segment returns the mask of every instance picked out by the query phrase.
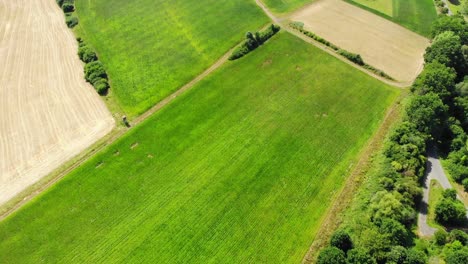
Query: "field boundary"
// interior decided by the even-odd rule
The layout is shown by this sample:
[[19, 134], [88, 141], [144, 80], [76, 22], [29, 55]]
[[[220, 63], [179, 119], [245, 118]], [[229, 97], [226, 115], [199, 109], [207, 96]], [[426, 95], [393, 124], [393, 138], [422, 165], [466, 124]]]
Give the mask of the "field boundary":
[[336, 230], [342, 222], [343, 213], [355, 196], [357, 190], [361, 187], [366, 174], [372, 166], [372, 158], [382, 146], [387, 135], [390, 130], [395, 123], [401, 116], [401, 103], [407, 94], [407, 90], [403, 90], [386, 112], [386, 114], [378, 128], [362, 149], [356, 159], [357, 163], [353, 167], [341, 189], [332, 200], [332, 204], [324, 215], [317, 233], [302, 261], [303, 264], [315, 263], [320, 249], [324, 247], [328, 242], [334, 230]]
[[[297, 31], [289, 26], [289, 17], [280, 18], [274, 15], [268, 8], [261, 0], [255, 0], [256, 3], [265, 13], [273, 22], [281, 26], [285, 31], [322, 50], [333, 56], [343, 62], [385, 83], [395, 87], [402, 88], [406, 88], [411, 86], [412, 82], [406, 82], [408, 83], [393, 81], [389, 80], [369, 70], [359, 66], [338, 54], [332, 49], [321, 43], [308, 37]], [[294, 13], [322, 0], [317, 0], [293, 12]], [[421, 72], [423, 67], [420, 68], [419, 72]], [[286, 20], [286, 24], [282, 23]], [[394, 23], [393, 21], [389, 21], [390, 23]]]
[[183, 86], [165, 98], [145, 112], [136, 118], [131, 123], [131, 127], [127, 128], [121, 125], [121, 129], [116, 128], [109, 134], [87, 149], [70, 160], [35, 184], [31, 186], [9, 201], [0, 206], [0, 221], [3, 220], [27, 203], [64, 177], [69, 173], [84, 163], [90, 158], [117, 140], [133, 127], [138, 125], [182, 94], [193, 87], [197, 83], [224, 64], [228, 59], [232, 52], [237, 46], [232, 48], [207, 69], [199, 75]]

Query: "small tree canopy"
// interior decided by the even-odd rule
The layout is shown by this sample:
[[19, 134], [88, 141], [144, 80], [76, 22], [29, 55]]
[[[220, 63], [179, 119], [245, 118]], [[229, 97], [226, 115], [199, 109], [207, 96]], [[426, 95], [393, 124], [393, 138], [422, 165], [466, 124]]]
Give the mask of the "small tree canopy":
[[327, 247], [320, 252], [317, 260], [317, 264], [346, 264], [346, 260], [345, 255], [343, 251], [335, 247]]

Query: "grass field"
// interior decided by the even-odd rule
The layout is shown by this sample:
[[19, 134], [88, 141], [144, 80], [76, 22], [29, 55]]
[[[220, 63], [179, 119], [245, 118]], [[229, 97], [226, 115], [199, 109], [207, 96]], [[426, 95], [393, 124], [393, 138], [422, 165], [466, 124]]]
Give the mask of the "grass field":
[[262, 0], [269, 9], [276, 13], [284, 13], [296, 10], [297, 9], [306, 4], [313, 2], [317, 0]]
[[134, 1], [120, 0], [110, 1], [100, 0], [93, 1], [83, 0], [75, 0], [80, 21], [77, 31], [98, 51], [100, 58], [107, 68], [112, 84], [113, 94], [128, 116], [134, 116], [143, 112], [206, 69], [231, 48], [242, 40], [246, 31], [254, 31], [268, 22], [267, 18], [253, 1], [247, 0], [232, 1], [228, 0], [178, 0], [174, 1], [150, 0], [138, 0]]
[[432, 22], [436, 19], [437, 15], [433, 0], [356, 0], [344, 0], [350, 3], [354, 4], [390, 20], [424, 36], [429, 37]]
[[35, 263], [42, 262], [85, 263], [107, 262], [190, 263], [299, 263], [306, 252], [335, 193], [339, 190], [356, 155], [382, 120], [386, 109], [399, 94], [399, 90], [390, 87], [287, 33], [280, 33], [254, 52], [239, 60], [224, 66], [102, 152], [94, 157], [33, 201], [0, 223], [0, 253], [0, 263]]

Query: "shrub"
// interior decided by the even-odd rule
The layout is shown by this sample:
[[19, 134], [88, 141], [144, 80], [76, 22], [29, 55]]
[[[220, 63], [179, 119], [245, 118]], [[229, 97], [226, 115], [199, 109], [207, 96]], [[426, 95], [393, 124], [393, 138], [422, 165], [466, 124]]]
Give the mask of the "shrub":
[[72, 28], [76, 26], [77, 24], [78, 26], [78, 18], [74, 16], [66, 16], [66, 25], [70, 28]]
[[362, 248], [357, 248], [359, 249], [353, 249], [347, 252], [347, 263], [350, 264], [377, 264], [377, 262], [367, 250]]
[[426, 255], [422, 252], [418, 250], [411, 249], [407, 251], [407, 258], [405, 262], [403, 263], [408, 264], [423, 264], [427, 263], [427, 259]]
[[345, 57], [349, 60], [361, 66], [365, 64], [362, 58], [359, 54], [352, 53], [342, 49], [340, 49], [339, 51], [338, 49], [338, 54], [339, 54]]
[[97, 56], [95, 52], [89, 46], [83, 45], [79, 47], [78, 51], [78, 55], [81, 60], [86, 63], [89, 63], [97, 60]]
[[106, 79], [100, 78], [93, 83], [94, 89], [101, 95], [105, 95], [109, 87], [108, 81]]
[[64, 0], [56, 0], [57, 3], [61, 8], [64, 2]]
[[441, 246], [446, 244], [447, 242], [447, 233], [443, 230], [437, 230], [439, 231], [435, 232], [434, 237], [436, 244]]
[[335, 247], [327, 247], [320, 252], [317, 260], [317, 264], [346, 264], [346, 260], [345, 255], [343, 251]]
[[387, 256], [387, 263], [391, 263], [404, 264], [407, 258], [407, 249], [401, 246], [396, 246], [391, 249]]
[[467, 192], [468, 192], [468, 178], [466, 178], [462, 180], [462, 184], [464, 188], [464, 191]]
[[349, 235], [346, 231], [342, 230], [338, 230], [332, 235], [330, 245], [337, 248], [341, 249], [342, 251], [346, 253], [349, 250], [353, 248], [353, 244], [351, 239]]
[[85, 65], [85, 70], [84, 68], [85, 74], [85, 79], [89, 82], [94, 84], [97, 80], [101, 78], [103, 79], [107, 79], [107, 75], [105, 70], [104, 67], [100, 61], [94, 61]]
[[66, 13], [73, 12], [74, 10], [74, 6], [73, 4], [65, 3], [62, 6], [62, 10]]
[[443, 197], [436, 205], [435, 211], [436, 217], [436, 221], [444, 225], [456, 225], [461, 224], [466, 221], [466, 213], [465, 208], [462, 202], [457, 200], [450, 197]]
[[458, 251], [449, 252], [451, 253], [447, 254], [446, 260], [446, 264], [455, 264], [468, 263], [468, 254], [467, 250], [456, 250]]
[[246, 40], [234, 49], [232, 53], [229, 57], [229, 60], [234, 60], [243, 57], [251, 51], [255, 49], [260, 45], [270, 38], [280, 30], [279, 26], [273, 24], [263, 31], [254, 33], [255, 35], [250, 32], [246, 32]]
[[468, 234], [461, 230], [455, 229], [451, 231], [448, 237], [448, 241], [451, 243], [455, 241], [458, 241], [464, 246], [468, 245]]

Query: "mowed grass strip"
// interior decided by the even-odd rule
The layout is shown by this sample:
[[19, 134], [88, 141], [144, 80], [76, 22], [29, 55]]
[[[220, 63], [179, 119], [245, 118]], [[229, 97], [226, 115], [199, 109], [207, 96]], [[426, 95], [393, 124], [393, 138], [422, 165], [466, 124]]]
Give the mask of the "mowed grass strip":
[[346, 1], [388, 19], [409, 29], [424, 36], [429, 37], [432, 23], [437, 18], [437, 14], [433, 0], [356, 0], [344, 0]]
[[128, 116], [137, 116], [195, 77], [243, 39], [246, 31], [254, 31], [267, 23], [268, 19], [252, 0], [177, 0], [173, 1], [153, 0], [115, 0], [110, 2], [105, 0], [76, 0], [77, 13], [81, 22], [76, 31], [96, 49], [110, 76], [113, 94]]
[[73, 172], [29, 204], [0, 223], [0, 263], [36, 263], [40, 262], [83, 263], [109, 262], [186, 263], [299, 263], [306, 252], [335, 193], [339, 191], [356, 156], [383, 118], [387, 107], [394, 101], [399, 91], [386, 85], [287, 33], [279, 33], [258, 49], [239, 60], [227, 64], [127, 134], [117, 142]]

